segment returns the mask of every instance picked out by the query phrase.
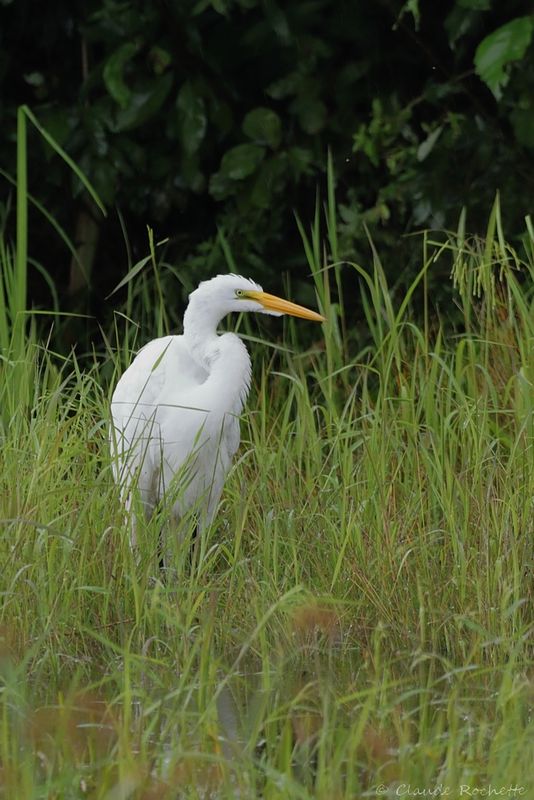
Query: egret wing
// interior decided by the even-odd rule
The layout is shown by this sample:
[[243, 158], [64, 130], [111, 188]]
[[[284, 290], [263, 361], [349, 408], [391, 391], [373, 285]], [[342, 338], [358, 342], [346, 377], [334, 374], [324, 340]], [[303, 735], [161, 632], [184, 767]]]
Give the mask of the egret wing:
[[168, 386], [169, 380], [172, 380], [172, 393], [176, 396], [183, 392], [185, 394], [206, 380], [208, 374], [192, 358], [181, 336], [168, 336], [153, 340], [143, 347], [118, 382], [112, 398], [112, 415], [115, 426], [122, 430], [127, 425], [131, 415], [139, 413], [148, 414], [161, 402]]
[[161, 438], [159, 407], [171, 396], [175, 399], [184, 396], [207, 379], [207, 373], [193, 359], [181, 336], [168, 336], [151, 341], [141, 349], [132, 363], [118, 382], [112, 398], [111, 409], [113, 428], [111, 432], [111, 447], [115, 477], [128, 493], [133, 479], [137, 474], [140, 489], [147, 503], [151, 503], [155, 500], [157, 476], [160, 459], [154, 458], [154, 446]]

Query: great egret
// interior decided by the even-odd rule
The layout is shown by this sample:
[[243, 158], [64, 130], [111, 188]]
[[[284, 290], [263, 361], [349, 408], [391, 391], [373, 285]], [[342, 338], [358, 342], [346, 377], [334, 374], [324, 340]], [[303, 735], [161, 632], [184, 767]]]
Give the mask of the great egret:
[[[239, 337], [231, 333], [217, 334], [217, 324], [230, 312], [258, 312], [277, 316], [288, 314], [310, 320], [325, 321], [320, 314], [265, 292], [254, 281], [228, 273], [203, 282], [190, 294], [183, 320], [183, 335], [167, 336], [150, 341], [139, 352], [119, 381], [113, 394], [111, 408], [113, 424], [110, 437], [114, 476], [120, 487], [122, 500], [128, 513], [133, 512], [132, 506], [134, 490], [138, 487], [146, 519], [150, 518], [157, 504], [168, 494], [172, 499], [171, 519], [176, 523], [193, 507], [198, 514], [199, 531], [209, 525], [213, 519], [227, 474], [240, 440], [239, 416], [243, 409], [249, 390], [251, 375], [251, 363], [247, 349]], [[138, 521], [131, 513], [131, 543], [136, 546]]]

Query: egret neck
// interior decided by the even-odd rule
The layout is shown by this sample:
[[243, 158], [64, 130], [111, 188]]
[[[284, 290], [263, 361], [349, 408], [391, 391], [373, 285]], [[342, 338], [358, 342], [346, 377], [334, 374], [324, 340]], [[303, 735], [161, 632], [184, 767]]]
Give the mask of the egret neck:
[[251, 361], [246, 347], [239, 337], [233, 333], [217, 334], [217, 327], [227, 312], [213, 307], [212, 303], [205, 303], [201, 298], [193, 296], [184, 314], [183, 323], [184, 340], [193, 358], [209, 374], [204, 384], [206, 389], [210, 386], [218, 406], [225, 405], [235, 414], [241, 413], [249, 391], [251, 376]]

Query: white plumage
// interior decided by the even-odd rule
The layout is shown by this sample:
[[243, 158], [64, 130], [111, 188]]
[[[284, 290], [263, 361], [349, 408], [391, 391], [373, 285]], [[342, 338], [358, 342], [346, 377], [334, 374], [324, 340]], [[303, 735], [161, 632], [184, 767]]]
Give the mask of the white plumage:
[[[255, 311], [276, 315], [286, 313], [317, 321], [324, 320], [319, 314], [263, 292], [257, 283], [236, 275], [221, 275], [202, 283], [190, 296], [183, 322], [184, 335], [163, 337], [151, 341], [141, 349], [116, 386], [111, 403], [112, 425], [110, 438], [114, 477], [121, 487], [121, 496], [128, 512], [132, 509], [133, 494], [137, 486], [142, 501], [145, 517], [149, 519], [158, 503], [168, 497], [172, 498], [171, 515], [176, 524], [191, 507], [198, 511], [200, 530], [210, 523], [214, 516], [226, 476], [240, 441], [239, 419], [250, 388], [251, 364], [246, 347], [236, 334], [217, 335], [217, 324], [231, 311]], [[132, 513], [131, 541], [136, 545], [138, 522]]]

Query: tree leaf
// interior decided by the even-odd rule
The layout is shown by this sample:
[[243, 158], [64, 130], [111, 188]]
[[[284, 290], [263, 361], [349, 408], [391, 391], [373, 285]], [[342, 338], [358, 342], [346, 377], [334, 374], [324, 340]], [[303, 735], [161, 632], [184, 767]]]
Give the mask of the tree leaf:
[[488, 86], [498, 101], [502, 96], [502, 88], [507, 84], [509, 77], [505, 69], [510, 62], [520, 60], [524, 55], [530, 43], [534, 28], [534, 16], [526, 16], [517, 18], [499, 28], [483, 39], [477, 48], [474, 59], [475, 70], [479, 76]]
[[290, 107], [293, 112], [297, 114], [302, 129], [307, 133], [313, 135], [319, 132], [325, 126], [327, 115], [327, 110], [325, 105], [322, 100], [308, 91], [303, 91], [293, 102]]
[[220, 171], [218, 171], [212, 175], [209, 181], [209, 193], [216, 201], [221, 201], [235, 194], [237, 190], [238, 185], [227, 176]]
[[466, 9], [475, 10], [489, 10], [491, 7], [491, 0], [457, 0], [458, 7]]
[[173, 82], [173, 73], [168, 73], [151, 80], [146, 90], [141, 90], [131, 93], [128, 107], [119, 111], [116, 116], [115, 124], [111, 126], [115, 132], [131, 130], [143, 124], [157, 113], [160, 109], [168, 95]]
[[252, 204], [257, 207], [266, 209], [270, 207], [273, 201], [273, 197], [276, 193], [280, 192], [287, 181], [288, 173], [288, 160], [286, 152], [280, 155], [276, 155], [263, 162], [259, 169], [252, 188], [249, 195], [249, 199]]
[[418, 146], [416, 155], [419, 162], [423, 161], [429, 155], [437, 141], [443, 130], [443, 125], [440, 125], [430, 133], [424, 141]]
[[267, 145], [274, 149], [280, 145], [282, 128], [280, 118], [275, 112], [270, 109], [262, 107], [258, 107], [247, 114], [244, 119], [242, 129], [246, 136], [247, 136], [258, 144]]
[[225, 153], [221, 161], [221, 165], [220, 172], [222, 176], [235, 180], [240, 180], [252, 174], [257, 168], [263, 159], [265, 152], [264, 148], [255, 144], [242, 144], [234, 147]]
[[118, 104], [124, 109], [127, 107], [131, 96], [131, 91], [124, 81], [124, 70], [126, 65], [134, 56], [138, 50], [137, 44], [133, 42], [126, 42], [113, 52], [105, 64], [103, 71], [103, 76], [104, 82], [109, 93]]
[[155, 45], [150, 49], [149, 54], [155, 74], [160, 75], [164, 73], [169, 67], [172, 62], [172, 57], [169, 51], [164, 48], [157, 45]]

